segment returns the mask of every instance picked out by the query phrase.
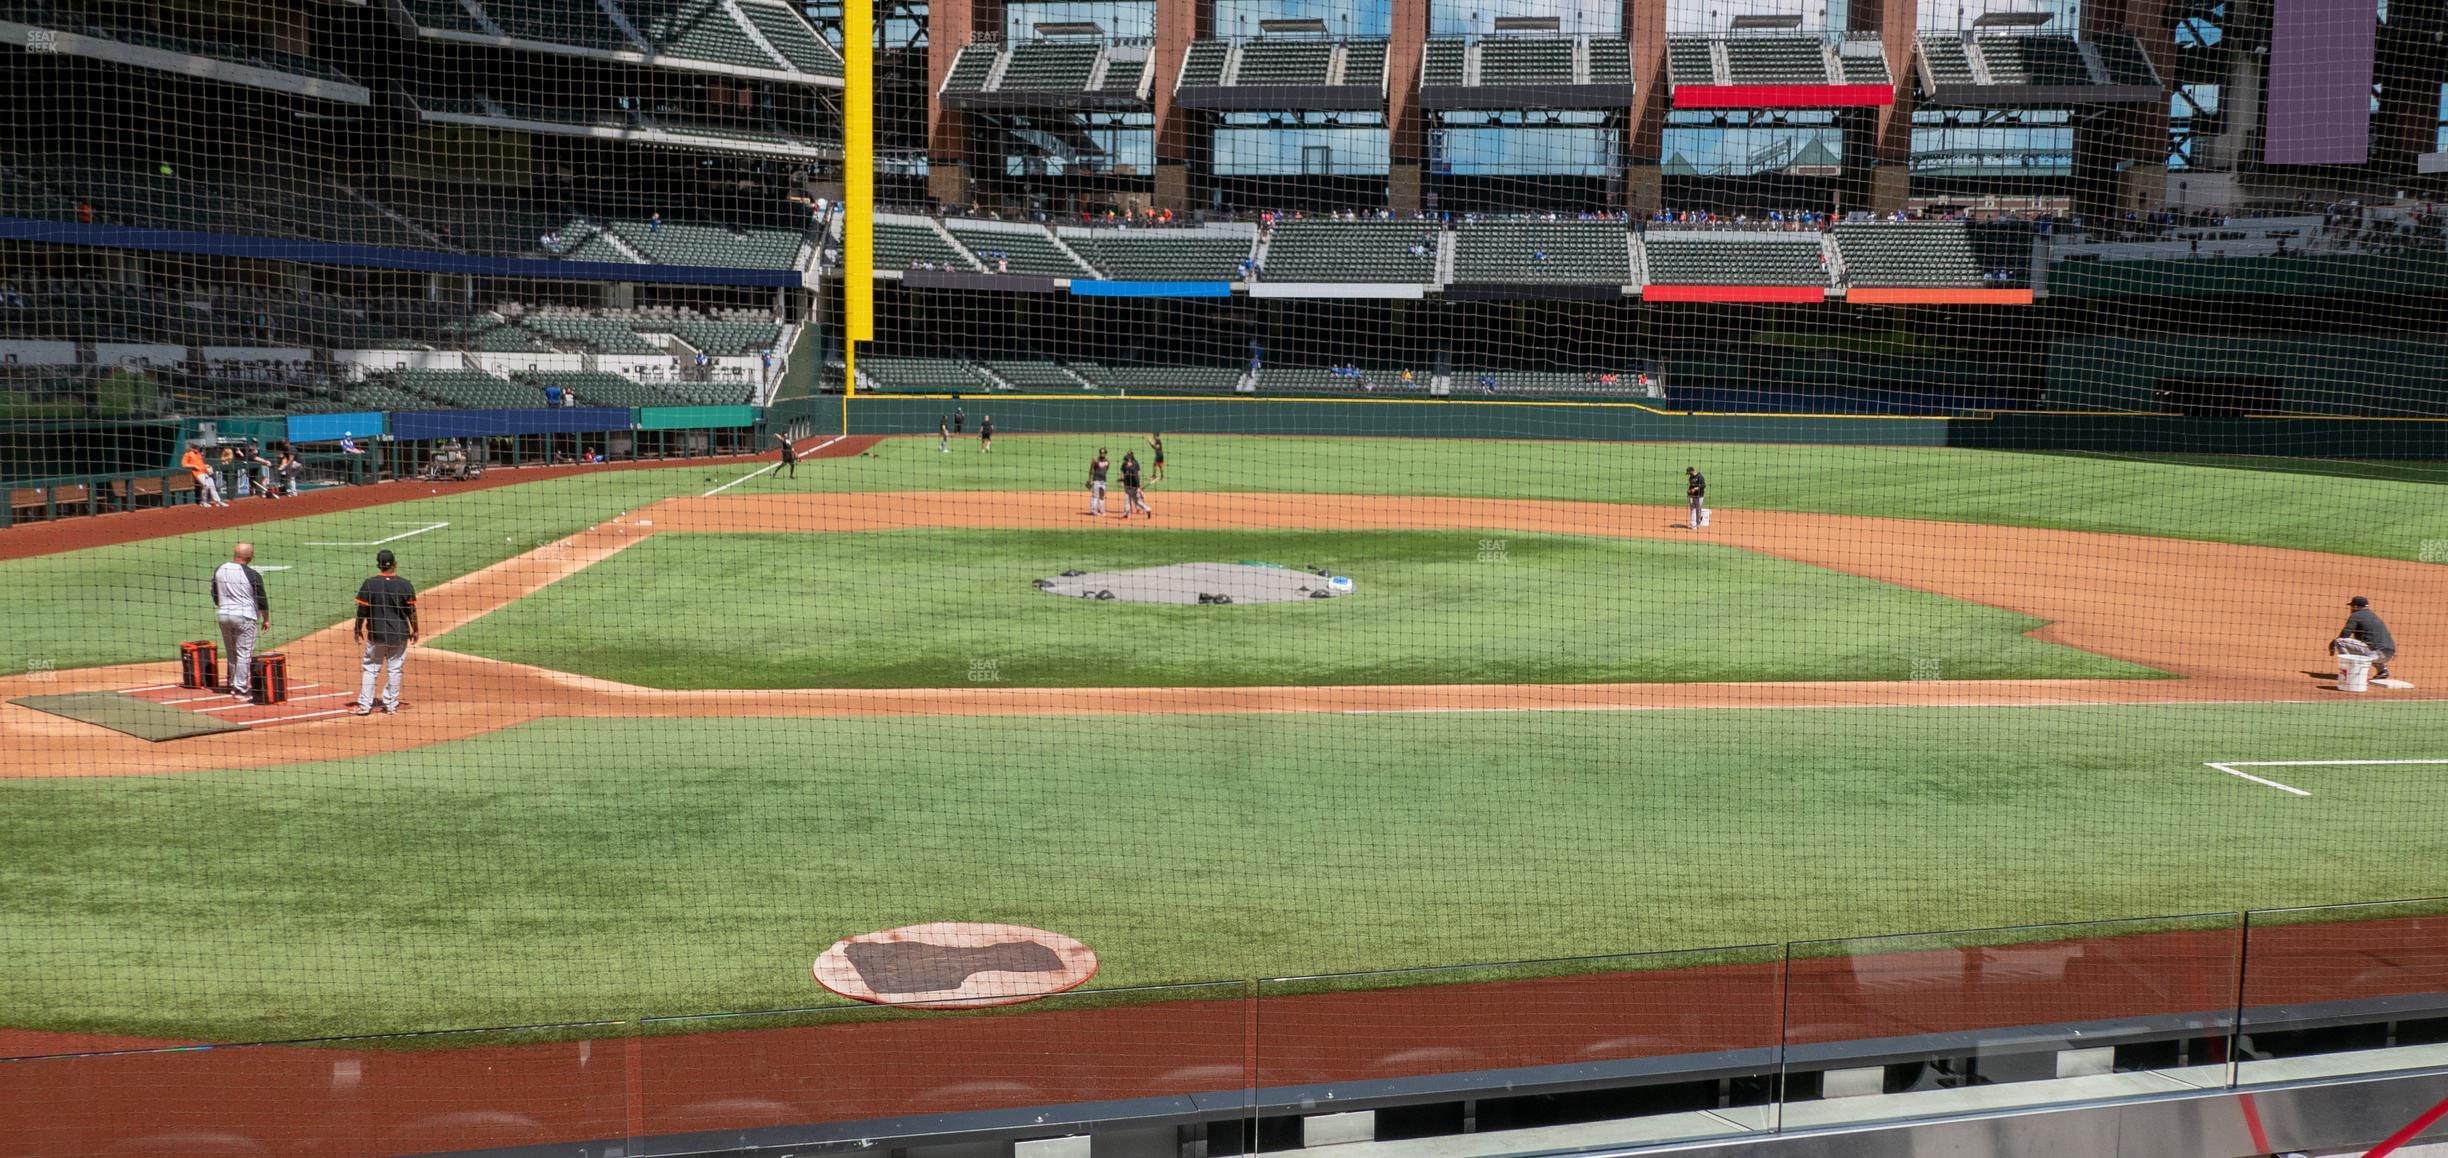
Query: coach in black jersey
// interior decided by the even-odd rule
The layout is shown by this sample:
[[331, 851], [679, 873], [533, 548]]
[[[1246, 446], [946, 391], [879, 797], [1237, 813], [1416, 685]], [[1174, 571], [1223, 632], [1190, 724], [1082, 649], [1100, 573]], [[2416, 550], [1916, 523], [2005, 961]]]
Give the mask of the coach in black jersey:
[[420, 638], [415, 593], [412, 585], [395, 574], [396, 560], [393, 551], [384, 548], [376, 556], [378, 574], [364, 581], [358, 593], [354, 636], [363, 646], [361, 689], [353, 713], [368, 716], [374, 709], [377, 675], [387, 675], [380, 703], [385, 714], [395, 713], [405, 706], [399, 698], [405, 656], [410, 645]]
[[1687, 466], [1687, 495], [1689, 510], [1687, 528], [1695, 530], [1702, 528], [1702, 514], [1706, 489], [1706, 478], [1694, 467]]

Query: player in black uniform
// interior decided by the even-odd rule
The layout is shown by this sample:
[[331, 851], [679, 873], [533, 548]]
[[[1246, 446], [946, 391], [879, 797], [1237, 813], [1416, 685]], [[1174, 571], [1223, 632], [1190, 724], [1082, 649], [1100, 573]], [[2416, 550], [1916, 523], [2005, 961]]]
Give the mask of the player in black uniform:
[[1152, 519], [1153, 515], [1152, 509], [1145, 503], [1142, 492], [1141, 467], [1133, 452], [1127, 452], [1121, 464], [1121, 479], [1126, 498], [1126, 520], [1134, 512], [1140, 512]]
[[354, 637], [362, 646], [362, 673], [359, 695], [353, 707], [354, 715], [365, 716], [375, 711], [378, 677], [385, 677], [380, 695], [381, 710], [392, 715], [406, 707], [400, 696], [404, 660], [410, 646], [418, 640], [420, 633], [415, 590], [410, 583], [396, 574], [395, 553], [386, 548], [376, 554], [377, 574], [363, 582], [358, 593]]
[[1088, 488], [1091, 498], [1089, 515], [1099, 517], [1105, 515], [1105, 500], [1109, 463], [1106, 450], [1101, 447], [1090, 465]]
[[1164, 481], [1166, 458], [1161, 433], [1151, 433], [1148, 439], [1153, 455], [1152, 459], [1153, 473], [1150, 481]]
[[981, 452], [991, 452], [991, 448], [994, 431], [993, 421], [991, 415], [983, 415], [979, 435]]
[[952, 433], [959, 434], [964, 433], [966, 415], [964, 407], [956, 406], [952, 416]]
[[1687, 484], [1688, 514], [1687, 529], [1698, 530], [1702, 525], [1702, 515], [1706, 486], [1705, 477], [1694, 467], [1687, 466]]
[[777, 466], [778, 471], [782, 468], [788, 468], [789, 476], [795, 480], [795, 468], [798, 460], [795, 449], [787, 433], [777, 433], [773, 435], [780, 444], [780, 461]]

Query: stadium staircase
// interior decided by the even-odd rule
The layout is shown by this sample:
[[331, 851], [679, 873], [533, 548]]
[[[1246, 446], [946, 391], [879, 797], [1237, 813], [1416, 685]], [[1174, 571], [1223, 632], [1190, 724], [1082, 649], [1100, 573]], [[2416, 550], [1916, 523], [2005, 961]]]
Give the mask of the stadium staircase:
[[[647, 37], [636, 26], [614, 0], [593, 0], [605, 17], [636, 45], [642, 46], [649, 43]], [[575, 0], [583, 4], [587, 0]]]
[[748, 39], [772, 58], [776, 67], [785, 70], [795, 70], [794, 62], [788, 57], [765, 35], [764, 31], [736, 5], [726, 2], [721, 7], [732, 16]]

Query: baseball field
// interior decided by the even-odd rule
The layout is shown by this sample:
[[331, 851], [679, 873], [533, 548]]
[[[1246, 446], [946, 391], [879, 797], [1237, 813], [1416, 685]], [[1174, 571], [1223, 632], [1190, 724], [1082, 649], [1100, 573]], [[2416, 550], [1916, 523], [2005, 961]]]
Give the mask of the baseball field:
[[[2448, 509], [2433, 470], [2310, 460], [2142, 459], [1925, 449], [1266, 438], [1174, 433], [1152, 521], [1085, 518], [1084, 465], [1100, 446], [1141, 449], [1138, 434], [1013, 436], [940, 454], [932, 437], [829, 442], [788, 480], [751, 461], [577, 473], [473, 491], [390, 483], [231, 512], [156, 511], [0, 531], [0, 700], [169, 683], [178, 642], [213, 634], [204, 580], [240, 538], [253, 542], [294, 678], [353, 694], [352, 593], [383, 545], [420, 590], [425, 637], [407, 661], [406, 710], [153, 743], [15, 704], [1, 707], [0, 1007], [23, 1050], [104, 1034], [179, 1040], [279, 1040], [829, 1005], [808, 964], [839, 937], [925, 921], [999, 921], [1059, 931], [1096, 950], [1096, 988], [1756, 944], [1802, 939], [2356, 902], [2439, 894], [2448, 719], [2423, 657], [2448, 631]], [[1250, 562], [1351, 577], [1351, 595], [1260, 606], [1166, 606], [1050, 597], [1035, 579], [1188, 562]], [[2412, 688], [2341, 694], [2321, 651], [2358, 593], [2389, 617]], [[1705, 469], [1717, 520], [1699, 533], [1679, 526], [1683, 467]]]

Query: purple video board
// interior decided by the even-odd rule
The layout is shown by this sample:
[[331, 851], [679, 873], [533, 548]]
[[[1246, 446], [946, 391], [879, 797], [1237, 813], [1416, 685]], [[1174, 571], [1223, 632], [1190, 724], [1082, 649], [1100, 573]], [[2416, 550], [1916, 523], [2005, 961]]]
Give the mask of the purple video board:
[[2269, 67], [2264, 160], [2271, 164], [2358, 164], [2368, 161], [2371, 93], [2376, 48], [2377, 0], [2275, 0]]

